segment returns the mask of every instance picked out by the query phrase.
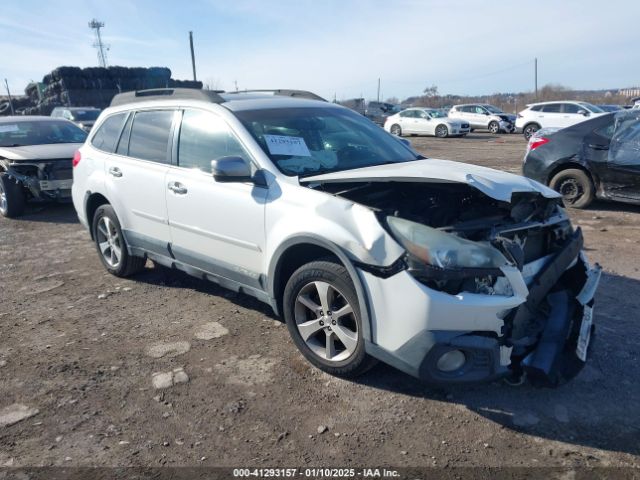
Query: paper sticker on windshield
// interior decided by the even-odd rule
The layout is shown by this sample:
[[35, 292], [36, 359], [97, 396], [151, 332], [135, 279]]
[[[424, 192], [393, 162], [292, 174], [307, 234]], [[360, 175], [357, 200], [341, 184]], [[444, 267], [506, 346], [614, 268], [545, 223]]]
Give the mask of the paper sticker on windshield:
[[0, 124], [0, 133], [15, 132], [19, 131], [19, 128], [17, 124], [13, 124], [3, 125]]
[[273, 155], [281, 155], [310, 157], [311, 155], [303, 138], [294, 136], [272, 135], [263, 135], [270, 153]]

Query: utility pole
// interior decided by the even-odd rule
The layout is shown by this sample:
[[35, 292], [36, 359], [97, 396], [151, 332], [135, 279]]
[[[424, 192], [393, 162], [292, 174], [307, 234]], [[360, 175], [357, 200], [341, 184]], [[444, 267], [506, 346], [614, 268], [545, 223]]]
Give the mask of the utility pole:
[[105, 24], [95, 19], [93, 19], [88, 25], [91, 29], [95, 30], [95, 41], [93, 47], [97, 49], [98, 60], [101, 67], [106, 68], [107, 64], [106, 51], [109, 50], [109, 46], [103, 43], [101, 36], [100, 29], [104, 27]]
[[537, 57], [535, 57], [534, 60], [534, 74], [535, 94], [535, 99], [538, 100], [538, 64]]
[[377, 96], [377, 101], [380, 102], [380, 78], [378, 78]]
[[234, 80], [235, 90], [237, 93], [238, 91], [238, 87], [237, 80]]
[[11, 111], [12, 116], [13, 115], [15, 115], [14, 106], [13, 108], [12, 100], [9, 88], [7, 79], [5, 78], [4, 80], [8, 97]]
[[193, 41], [193, 35], [192, 31], [189, 31], [190, 50], [191, 54], [191, 58], [193, 74], [193, 80], [195, 81], [197, 80], [196, 75], [196, 70], [195, 59]]

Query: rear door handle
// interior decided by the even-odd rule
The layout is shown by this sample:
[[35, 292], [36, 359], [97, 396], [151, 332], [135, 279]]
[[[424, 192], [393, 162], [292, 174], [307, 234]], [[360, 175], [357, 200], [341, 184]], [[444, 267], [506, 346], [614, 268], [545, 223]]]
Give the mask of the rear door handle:
[[108, 169], [109, 173], [109, 174], [115, 177], [122, 177], [123, 175], [122, 171], [117, 167], [112, 167]]
[[183, 185], [178, 182], [170, 182], [168, 185], [168, 189], [172, 191], [174, 193], [179, 195], [183, 195], [187, 193], [188, 189]]

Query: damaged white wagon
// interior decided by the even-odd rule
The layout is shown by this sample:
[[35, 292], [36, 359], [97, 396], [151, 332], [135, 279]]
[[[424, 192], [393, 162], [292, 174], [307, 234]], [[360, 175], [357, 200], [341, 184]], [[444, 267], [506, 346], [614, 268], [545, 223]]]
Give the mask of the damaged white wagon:
[[166, 89], [120, 94], [101, 115], [86, 142], [74, 157], [73, 201], [81, 222], [89, 229], [104, 267], [115, 276], [133, 275], [143, 269], [147, 259], [256, 297], [267, 303], [285, 319], [294, 343], [311, 363], [333, 375], [356, 376], [380, 360], [433, 384], [463, 383], [505, 379], [555, 387], [575, 376], [587, 360], [593, 329], [593, 299], [600, 275], [600, 266], [590, 266], [582, 250], [582, 231], [573, 228], [555, 191], [526, 178], [473, 165], [425, 158], [362, 116], [305, 92], [287, 90], [234, 93]]

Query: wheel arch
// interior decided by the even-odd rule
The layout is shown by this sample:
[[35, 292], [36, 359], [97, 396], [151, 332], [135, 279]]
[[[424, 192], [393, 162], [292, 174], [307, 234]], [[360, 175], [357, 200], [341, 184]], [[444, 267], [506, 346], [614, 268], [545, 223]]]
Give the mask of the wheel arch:
[[561, 163], [552, 168], [548, 173], [546, 179], [546, 185], [550, 185], [551, 180], [559, 173], [564, 170], [571, 169], [576, 169], [584, 171], [587, 175], [591, 181], [594, 187], [595, 191], [597, 191], [599, 187], [599, 180], [587, 166], [572, 158], [571, 160]]
[[358, 299], [362, 320], [363, 338], [371, 342], [371, 328], [368, 298], [361, 278], [352, 262], [343, 250], [335, 244], [321, 237], [313, 235], [304, 235], [290, 238], [284, 241], [276, 250], [269, 265], [267, 287], [269, 295], [273, 300], [272, 304], [277, 315], [282, 315], [283, 309], [282, 303], [285, 286], [292, 273], [301, 266], [312, 261], [329, 256], [335, 257], [340, 264], [345, 267], [353, 283]]
[[89, 230], [92, 240], [94, 240], [94, 234], [93, 230], [91, 226], [93, 223], [93, 218], [97, 209], [102, 205], [111, 203], [105, 196], [100, 193], [87, 191], [85, 194], [84, 207], [87, 223], [89, 226]]

